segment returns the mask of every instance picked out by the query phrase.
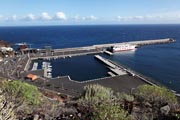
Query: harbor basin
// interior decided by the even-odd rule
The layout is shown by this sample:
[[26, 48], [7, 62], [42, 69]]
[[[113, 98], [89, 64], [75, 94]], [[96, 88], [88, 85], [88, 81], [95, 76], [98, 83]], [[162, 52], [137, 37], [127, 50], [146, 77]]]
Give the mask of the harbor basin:
[[85, 81], [99, 78], [108, 77], [108, 74], [107, 74], [109, 70], [108, 69], [104, 64], [100, 62], [96, 59], [94, 58], [94, 54], [90, 54], [92, 55], [87, 55], [77, 56], [62, 58], [47, 60], [33, 60], [32, 63], [37, 62], [38, 64], [38, 69], [42, 69], [42, 63], [45, 62], [50, 62], [52, 67], [52, 77], [54, 78], [60, 76], [67, 76], [69, 75], [72, 80], [81, 81]]

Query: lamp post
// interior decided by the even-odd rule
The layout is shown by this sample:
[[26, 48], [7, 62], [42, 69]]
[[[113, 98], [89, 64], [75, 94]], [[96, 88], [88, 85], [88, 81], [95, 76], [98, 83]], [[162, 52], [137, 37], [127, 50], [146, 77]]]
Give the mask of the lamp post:
[[64, 87], [62, 82], [62, 88], [64, 91]]
[[133, 94], [133, 90], [136, 88], [131, 88], [130, 94], [132, 95]]

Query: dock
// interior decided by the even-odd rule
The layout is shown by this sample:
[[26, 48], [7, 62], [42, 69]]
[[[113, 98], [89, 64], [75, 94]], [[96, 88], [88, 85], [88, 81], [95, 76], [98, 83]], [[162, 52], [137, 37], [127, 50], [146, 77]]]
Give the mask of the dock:
[[169, 38], [165, 39], [153, 40], [136, 41], [132, 42], [134, 41], [130, 42], [127, 42], [130, 44], [140, 46], [146, 45], [159, 44], [165, 44], [175, 42], [175, 40], [171, 38]]
[[118, 75], [126, 75], [127, 73], [127, 72], [119, 68], [109, 68], [112, 72]]
[[125, 75], [128, 73], [122, 69], [118, 66], [109, 61], [109, 60], [102, 57], [98, 55], [95, 55], [95, 59], [96, 58], [100, 61], [109, 66], [108, 68], [113, 72], [111, 74], [109, 72], [108, 74], [113, 75], [112, 74], [113, 73], [115, 73], [117, 75]]
[[48, 62], [43, 62], [42, 64], [42, 68], [44, 71], [44, 77], [48, 78], [52, 78], [52, 72], [51, 74], [52, 70], [52, 67], [50, 63]]
[[128, 44], [139, 46], [147, 45], [158, 44], [164, 44], [171, 43], [175, 42], [175, 40], [171, 38], [166, 38], [164, 39], [160, 39], [152, 40], [148, 40], [136, 41], [124, 42], [118, 43], [106, 44], [94, 45], [94, 47], [99, 48], [108, 48], [114, 46], [115, 45], [119, 46], [117, 45]]
[[111, 68], [115, 68], [118, 67], [107, 60], [102, 57], [98, 55], [95, 55], [95, 59], [96, 58], [105, 64], [111, 67]]
[[108, 75], [113, 76], [111, 77], [117, 76], [111, 72], [108, 72]]
[[175, 40], [171, 38], [167, 38], [165, 39], [149, 40], [136, 41], [126, 42], [117, 43], [105, 44], [100, 44], [89, 46], [81, 47], [67, 48], [57, 49], [53, 49], [53, 52], [50, 52], [50, 53], [44, 49], [39, 49], [38, 53], [36, 54], [31, 55], [30, 58], [31, 60], [40, 59], [44, 59], [48, 60], [53, 59], [64, 58], [68, 57], [69, 58], [75, 56], [85, 55], [92, 54], [103, 53], [103, 52], [109, 55], [113, 55], [114, 54], [106, 50], [116, 45], [121, 45], [125, 44], [136, 45], [138, 47], [145, 45], [160, 44], [170, 43], [175, 42]]
[[111, 56], [112, 54], [113, 56], [113, 53], [109, 51], [106, 50], [103, 52]]
[[32, 70], [33, 72], [33, 70], [37, 70], [38, 66], [38, 63], [36, 61], [33, 65]]

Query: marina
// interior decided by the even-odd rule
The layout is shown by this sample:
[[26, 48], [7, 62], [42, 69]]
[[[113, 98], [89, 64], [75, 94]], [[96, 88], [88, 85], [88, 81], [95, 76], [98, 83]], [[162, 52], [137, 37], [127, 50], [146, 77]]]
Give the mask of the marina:
[[[106, 79], [111, 79], [111, 77], [121, 76], [128, 76], [131, 78], [129, 79], [134, 79], [135, 76], [137, 78], [145, 84], [157, 85], [154, 83], [153, 82], [148, 80], [142, 76], [139, 75], [133, 71], [123, 67], [124, 66], [120, 66], [112, 61], [104, 58], [96, 54], [103, 54], [103, 50], [106, 55], [112, 55], [114, 54], [107, 50], [104, 49], [106, 49], [113, 46], [114, 45], [119, 45], [123, 43], [116, 43], [114, 44], [96, 45], [84, 47], [72, 48], [58, 49], [54, 49], [53, 54], [47, 54], [45, 55], [41, 53], [39, 57], [38, 54], [30, 57], [31, 60], [37, 60], [39, 59], [51, 61], [52, 60], [58, 61], [56, 60], [60, 59], [64, 61], [71, 60], [76, 56], [85, 56], [89, 55], [94, 54], [94, 57], [99, 61], [105, 64], [105, 67], [109, 70], [103, 73], [107, 74], [106, 75], [110, 76], [110, 77], [104, 76], [104, 77], [89, 79], [88, 78], [83, 80], [79, 81], [76, 79], [72, 79], [72, 78], [71, 74], [69, 77], [68, 71], [64, 74], [54, 76], [54, 77], [58, 77], [55, 79], [64, 79], [71, 82], [71, 81], [79, 84], [88, 83], [86, 84], [91, 84], [92, 82], [99, 81]], [[140, 46], [150, 44], [158, 44], [163, 43], [161, 44], [175, 42], [174, 40], [170, 39], [162, 39], [160, 40], [152, 40], [144, 41], [130, 42], [127, 44], [135, 44], [138, 46]], [[52, 73], [48, 74], [47, 72], [48, 70], [47, 66], [44, 70], [44, 77], [49, 78], [53, 77], [53, 67], [52, 68]], [[75, 73], [75, 76], [81, 76], [81, 74], [79, 74]], [[64, 66], [65, 67], [62, 66], [62, 68], [68, 68]], [[74, 70], [72, 71], [76, 71], [78, 70]], [[48, 77], [48, 75], [50, 76], [52, 77]], [[72, 67], [69, 68], [72, 69]], [[81, 68], [84, 69], [86, 68]], [[51, 81], [53, 80], [48, 80]]]
[[0, 23], [0, 120], [180, 120], [180, 36], [180, 0], [150, 0], [148, 1], [140, 0], [135, 1], [131, 0], [108, 0], [91, 0], [87, 1], [83, 0], [57, 0], [53, 1], [47, 0], [23, 0], [5, 0], [1, 2]]
[[[71, 79], [79, 81], [84, 81], [98, 78], [107, 77], [108, 68], [102, 64], [94, 58], [94, 55], [84, 55], [80, 56], [75, 56], [71, 58], [62, 58], [46, 60], [35, 60], [31, 63], [36, 62], [38, 62], [40, 66], [39, 65], [38, 69], [42, 69], [41, 64], [43, 64], [43, 62], [47, 62], [51, 64], [52, 75], [53, 79], [55, 77], [67, 76], [69, 75]], [[48, 70], [47, 67], [45, 71], [49, 71]], [[46, 73], [48, 72], [44, 72]]]
[[30, 74], [37, 76], [37, 79], [32, 81], [26, 80], [28, 82], [37, 86], [63, 93], [71, 96], [75, 96], [83, 91], [83, 86], [89, 84], [93, 84], [97, 83], [112, 88], [116, 91], [121, 92], [131, 92], [133, 88], [135, 88], [141, 84], [145, 84], [156, 85], [153, 81], [149, 80], [135, 72], [124, 67], [112, 61], [101, 56], [101, 54], [108, 55], [110, 58], [114, 54], [108, 49], [114, 46], [118, 46], [126, 44], [134, 45], [139, 47], [140, 46], [154, 44], [161, 44], [174, 42], [176, 41], [172, 39], [168, 38], [166, 39], [154, 40], [142, 41], [138, 41], [122, 43], [105, 44], [74, 48], [56, 49], [49, 50], [45, 49], [40, 49], [35, 53], [22, 54], [27, 62], [24, 63], [23, 71], [19, 71], [18, 75], [22, 78]]

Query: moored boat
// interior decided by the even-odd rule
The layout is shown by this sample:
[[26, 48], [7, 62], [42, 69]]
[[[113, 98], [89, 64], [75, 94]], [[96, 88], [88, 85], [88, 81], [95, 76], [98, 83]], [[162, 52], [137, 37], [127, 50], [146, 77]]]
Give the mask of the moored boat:
[[112, 52], [119, 52], [126, 51], [135, 50], [136, 49], [136, 45], [124, 44], [120, 45], [116, 45], [111, 48]]

